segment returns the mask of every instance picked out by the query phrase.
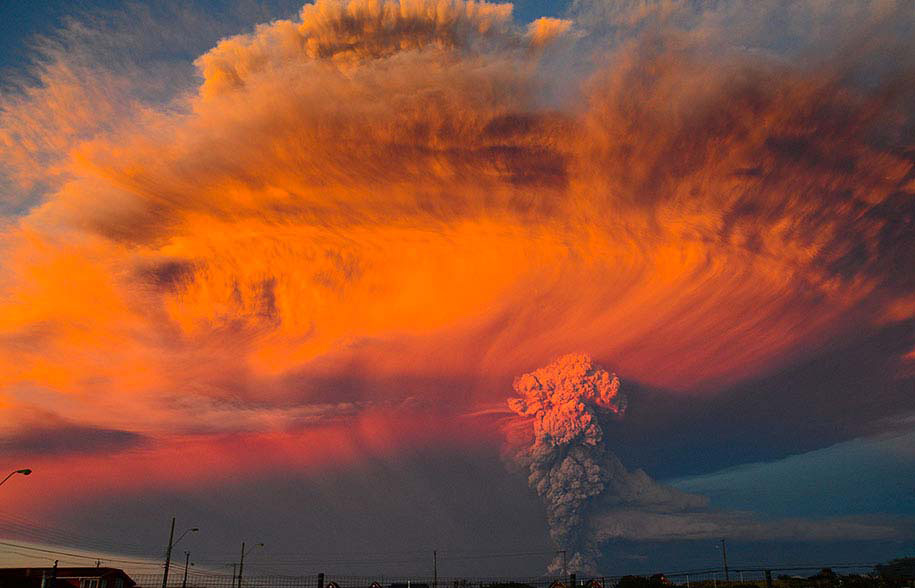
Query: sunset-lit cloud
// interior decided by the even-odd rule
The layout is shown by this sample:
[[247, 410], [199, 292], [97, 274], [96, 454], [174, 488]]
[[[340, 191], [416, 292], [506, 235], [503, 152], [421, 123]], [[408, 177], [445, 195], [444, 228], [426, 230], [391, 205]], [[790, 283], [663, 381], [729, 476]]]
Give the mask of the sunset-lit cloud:
[[[178, 446], [218, 473], [248, 467], [269, 452], [283, 468], [360, 459], [397, 423], [425, 423], [395, 435], [389, 445], [501, 443], [492, 421], [465, 416], [504, 403], [514, 378], [569, 352], [587, 352], [627, 380], [679, 394], [712, 394], [805, 357], [837, 336], [913, 320], [913, 178], [911, 45], [899, 38], [899, 60], [865, 72], [853, 50], [786, 60], [770, 51], [747, 49], [716, 26], [734, 14], [699, 15], [677, 3], [635, 3], [623, 12], [571, 9], [569, 18], [514, 22], [511, 5], [480, 2], [317, 0], [292, 20], [276, 20], [223, 40], [193, 60], [198, 77], [159, 103], [126, 72], [56, 54], [32, 87], [2, 95], [0, 173], [6, 180], [0, 242], [0, 427], [8, 445], [25, 451], [38, 414], [78, 431], [118, 431], [95, 439], [137, 441], [118, 449], [140, 456], [137, 467], [174, 482], [169, 464]], [[905, 4], [884, 3], [847, 36], [851, 49], [870, 30], [894, 40], [886, 22], [905, 17]], [[104, 477], [105, 464], [87, 448], [62, 457], [54, 469], [88, 468]], [[583, 72], [570, 89], [558, 67], [576, 42], [588, 51], [569, 71]], [[912, 351], [898, 361], [904, 378]]]
[[528, 35], [531, 40], [531, 44], [535, 46], [541, 46], [550, 42], [556, 38], [569, 32], [572, 26], [571, 20], [548, 17], [541, 17], [532, 22], [528, 27]]

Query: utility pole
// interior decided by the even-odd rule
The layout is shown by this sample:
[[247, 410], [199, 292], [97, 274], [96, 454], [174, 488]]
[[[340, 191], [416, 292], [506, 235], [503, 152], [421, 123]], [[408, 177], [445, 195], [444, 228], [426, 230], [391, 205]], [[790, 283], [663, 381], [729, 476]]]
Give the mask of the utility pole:
[[433, 588], [437, 588], [437, 550], [433, 550]]
[[729, 583], [729, 574], [727, 560], [726, 547], [726, 543], [725, 539], [721, 539], [721, 546], [723, 561], [724, 572], [725, 578], [725, 583]]
[[186, 558], [183, 579], [182, 584], [182, 588], [186, 588], [187, 582], [189, 559], [190, 552], [186, 550], [185, 552]]
[[162, 588], [167, 588], [167, 583], [170, 564], [170, 561], [173, 544], [175, 524], [175, 517], [173, 517], [171, 523], [169, 538], [167, 547], [163, 578], [162, 584]]
[[[242, 588], [243, 568], [244, 564], [244, 560], [246, 553], [245, 546], [245, 542], [242, 542], [241, 549], [241, 553], [238, 570], [238, 583], [237, 588]], [[249, 548], [252, 549], [259, 547], [264, 547], [264, 543], [258, 543]]]
[[238, 579], [237, 588], [241, 588], [242, 586], [243, 567], [244, 563], [245, 549], [245, 542], [243, 541], [241, 545], [241, 553], [238, 571]]

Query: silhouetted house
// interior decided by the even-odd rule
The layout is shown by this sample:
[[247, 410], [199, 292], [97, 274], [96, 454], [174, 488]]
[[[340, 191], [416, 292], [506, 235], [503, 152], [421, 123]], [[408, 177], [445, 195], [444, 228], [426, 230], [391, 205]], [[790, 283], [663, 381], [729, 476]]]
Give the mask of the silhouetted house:
[[37, 568], [0, 568], [0, 588], [133, 588], [137, 585], [122, 569], [103, 567], [58, 567], [55, 575], [55, 569], [51, 567]]

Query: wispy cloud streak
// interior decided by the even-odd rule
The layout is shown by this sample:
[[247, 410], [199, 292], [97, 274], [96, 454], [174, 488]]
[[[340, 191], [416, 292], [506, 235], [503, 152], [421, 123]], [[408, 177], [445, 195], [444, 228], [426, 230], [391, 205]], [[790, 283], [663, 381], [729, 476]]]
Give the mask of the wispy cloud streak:
[[[37, 85], [3, 94], [0, 118], [4, 218], [0, 244], [0, 420], [11, 431], [28, 410], [62, 414], [73, 423], [156, 438], [189, 433], [297, 434], [310, 427], [343, 427], [366, 414], [414, 415], [424, 411], [443, 421], [504, 399], [511, 378], [566, 352], [584, 349], [628, 378], [676, 392], [712, 392], [785, 365], [841, 334], [912, 320], [915, 309], [913, 223], [912, 41], [897, 34], [912, 18], [904, 3], [876, 3], [872, 12], [825, 14], [806, 4], [797, 19], [853, 24], [841, 47], [822, 49], [762, 46], [764, 15], [786, 10], [782, 3], [762, 2], [745, 18], [727, 10], [696, 12], [689, 3], [623, 3], [616, 13], [577, 3], [567, 18], [514, 23], [508, 3], [414, 0], [376, 2], [317, 0], [293, 19], [262, 24], [246, 34], [225, 38], [195, 59], [196, 80], [175, 69], [138, 85], [136, 72], [58, 51], [40, 71]], [[883, 35], [879, 49], [859, 40], [876, 31]], [[903, 378], [912, 354], [899, 359]]]

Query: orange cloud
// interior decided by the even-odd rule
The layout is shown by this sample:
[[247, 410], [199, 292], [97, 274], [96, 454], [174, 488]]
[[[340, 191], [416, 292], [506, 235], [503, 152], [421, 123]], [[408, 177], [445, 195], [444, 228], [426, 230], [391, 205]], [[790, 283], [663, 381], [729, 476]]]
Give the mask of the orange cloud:
[[[299, 437], [302, 430], [376, 411], [436, 407], [459, 414], [505, 398], [511, 378], [568, 351], [588, 351], [623, 377], [676, 391], [716, 390], [797, 358], [841, 332], [910, 317], [912, 284], [895, 271], [913, 259], [905, 223], [912, 203], [910, 110], [904, 72], [869, 86], [849, 83], [841, 60], [813, 72], [745, 54], [711, 56], [689, 35], [650, 35], [615, 50], [582, 84], [582, 103], [545, 105], [541, 93], [552, 75], [510, 20], [511, 5], [453, 1], [349, 2], [319, 1], [305, 6], [298, 21], [278, 21], [223, 41], [195, 61], [203, 78], [197, 92], [159, 109], [136, 106], [129, 117], [107, 109], [95, 132], [66, 134], [54, 125], [39, 146], [16, 148], [3, 165], [32, 178], [45, 160], [64, 178], [41, 205], [3, 227], [0, 284], [0, 402], [7, 406], [0, 423], [14, 429], [18, 412], [37, 408], [64, 412], [75, 421], [162, 437], [202, 431]], [[568, 21], [540, 19], [529, 34], [543, 40], [569, 29]], [[64, 120], [63, 106], [40, 93], [28, 106]], [[17, 133], [5, 117], [4, 138]]]
[[238, 88], [262, 73], [292, 64], [322, 61], [338, 66], [355, 66], [361, 62], [426, 48], [458, 49], [467, 45], [477, 37], [504, 35], [512, 10], [512, 4], [468, 1], [431, 2], [427, 0], [378, 1], [360, 0], [341, 2], [334, 0], [318, 0], [304, 6], [298, 22], [283, 20], [259, 27], [253, 35], [242, 35], [223, 41], [196, 61], [205, 78], [200, 93], [206, 98], [230, 88]]
[[569, 31], [573, 25], [571, 20], [548, 17], [541, 17], [532, 22], [528, 27], [528, 35], [533, 46], [543, 46]]

